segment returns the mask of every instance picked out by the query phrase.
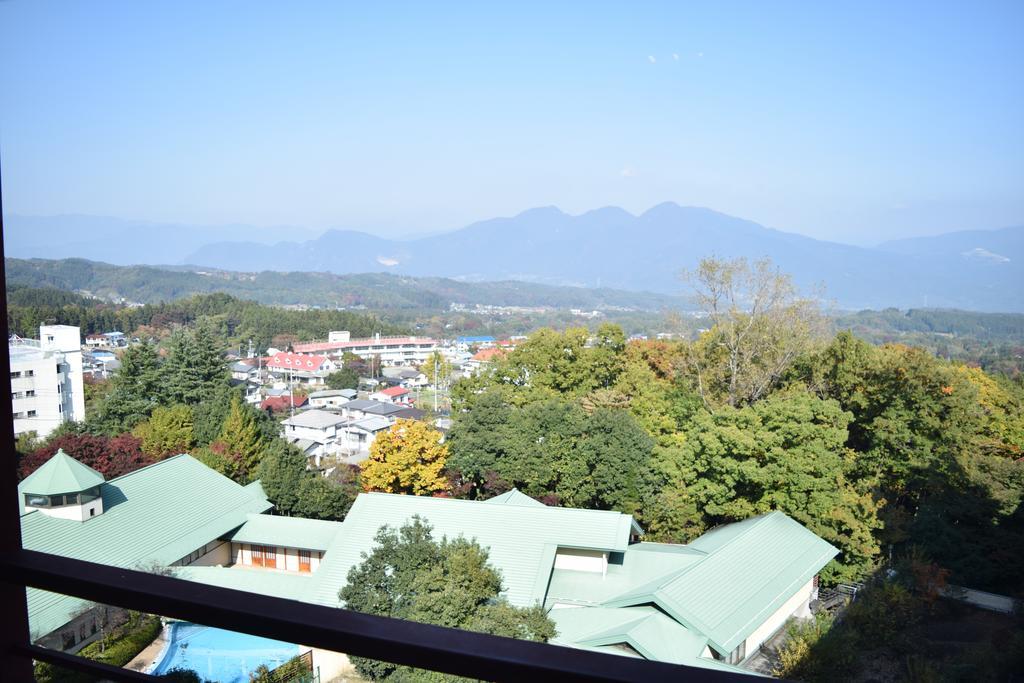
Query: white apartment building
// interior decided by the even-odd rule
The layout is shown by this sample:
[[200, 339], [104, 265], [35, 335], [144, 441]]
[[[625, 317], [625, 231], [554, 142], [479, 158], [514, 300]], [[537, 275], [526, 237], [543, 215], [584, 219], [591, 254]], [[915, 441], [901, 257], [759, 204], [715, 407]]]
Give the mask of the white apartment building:
[[326, 342], [316, 342], [293, 344], [295, 353], [327, 354], [332, 357], [339, 358], [347, 351], [368, 360], [378, 356], [383, 366], [421, 365], [439, 348], [438, 341], [427, 337], [387, 337], [378, 334], [371, 338], [351, 339], [349, 331], [331, 331]]
[[38, 340], [24, 339], [13, 337], [9, 340], [10, 370], [15, 436], [34, 430], [39, 437], [46, 437], [63, 422], [85, 420], [81, 341], [80, 328], [66, 325], [40, 325], [40, 335]]

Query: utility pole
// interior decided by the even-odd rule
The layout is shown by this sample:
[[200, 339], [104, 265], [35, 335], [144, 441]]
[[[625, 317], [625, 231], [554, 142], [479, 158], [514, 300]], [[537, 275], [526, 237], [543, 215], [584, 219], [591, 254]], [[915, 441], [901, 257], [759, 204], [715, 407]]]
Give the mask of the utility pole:
[[436, 415], [438, 408], [438, 392], [439, 388], [438, 383], [438, 365], [439, 355], [436, 351], [433, 358], [434, 374], [433, 380], [434, 388], [433, 386], [434, 402], [434, 406], [433, 411]]

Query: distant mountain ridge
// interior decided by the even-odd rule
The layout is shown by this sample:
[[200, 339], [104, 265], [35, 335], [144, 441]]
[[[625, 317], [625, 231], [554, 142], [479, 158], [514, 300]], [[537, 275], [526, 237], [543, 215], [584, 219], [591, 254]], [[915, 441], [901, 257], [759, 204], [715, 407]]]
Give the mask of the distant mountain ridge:
[[[171, 262], [180, 254], [180, 262], [229, 271], [324, 272], [343, 274], [379, 272], [418, 277], [439, 277], [471, 282], [516, 281], [677, 294], [685, 289], [678, 275], [708, 256], [770, 258], [805, 290], [823, 287], [826, 297], [843, 309], [944, 307], [983, 311], [1024, 311], [1024, 302], [1018, 292], [1024, 289], [1024, 227], [987, 231], [969, 231], [892, 241], [873, 248], [839, 244], [781, 231], [706, 209], [664, 202], [637, 216], [617, 207], [607, 207], [572, 216], [554, 207], [531, 209], [515, 216], [481, 221], [452, 232], [405, 240], [391, 240], [352, 230], [329, 231], [316, 238], [273, 243], [257, 240], [223, 240], [202, 245], [182, 255], [181, 249], [151, 250], [144, 263]], [[8, 255], [24, 255], [15, 247]]]
[[376, 310], [422, 309], [446, 310], [451, 304], [594, 309], [624, 309], [655, 312], [684, 309], [687, 303], [679, 296], [598, 288], [563, 287], [521, 282], [463, 282], [442, 278], [416, 278], [385, 273], [337, 275], [319, 272], [275, 272], [245, 273], [178, 266], [120, 266], [80, 259], [51, 260], [6, 258], [6, 273], [8, 286], [47, 287], [76, 292], [108, 300], [138, 303], [156, 303], [205, 293], [220, 292], [270, 305], [302, 305], [328, 307], [364, 307]]

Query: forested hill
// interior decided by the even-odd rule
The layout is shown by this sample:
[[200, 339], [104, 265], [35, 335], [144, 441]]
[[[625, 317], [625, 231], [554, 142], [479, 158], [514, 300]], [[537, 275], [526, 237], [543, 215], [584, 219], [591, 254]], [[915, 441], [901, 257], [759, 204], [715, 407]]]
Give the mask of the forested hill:
[[48, 260], [6, 258], [7, 284], [55, 288], [83, 293], [108, 300], [147, 303], [169, 301], [197, 294], [220, 292], [270, 305], [303, 305], [329, 307], [363, 307], [376, 310], [399, 309], [423, 309], [446, 310], [451, 303], [511, 306], [595, 309], [611, 307], [651, 311], [684, 309], [686, 303], [681, 297], [601, 288], [596, 289], [547, 285], [512, 281], [472, 283], [443, 278], [426, 277], [418, 278], [379, 273], [339, 275], [314, 272], [271, 272], [247, 273], [183, 267], [118, 266], [81, 259]]
[[176, 327], [189, 325], [202, 318], [213, 323], [218, 334], [231, 343], [246, 343], [250, 338], [260, 350], [272, 344], [282, 347], [293, 341], [324, 338], [330, 330], [348, 330], [357, 338], [379, 333], [387, 335], [409, 333], [407, 328], [385, 322], [369, 313], [332, 310], [285, 310], [235, 298], [222, 293], [201, 295], [169, 302], [139, 306], [126, 306], [109, 303], [54, 289], [35, 289], [12, 285], [8, 291], [8, 317], [10, 333], [34, 338], [40, 324], [68, 324], [80, 327], [83, 335], [118, 330], [131, 334], [160, 337]]

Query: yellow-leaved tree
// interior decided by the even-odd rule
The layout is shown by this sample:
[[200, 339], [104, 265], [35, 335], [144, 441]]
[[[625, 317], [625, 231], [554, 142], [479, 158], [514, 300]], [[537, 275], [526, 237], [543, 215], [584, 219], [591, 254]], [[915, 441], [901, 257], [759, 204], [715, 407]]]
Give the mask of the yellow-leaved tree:
[[448, 487], [443, 471], [448, 455], [448, 447], [441, 443], [442, 434], [427, 423], [413, 420], [399, 419], [389, 430], [377, 436], [370, 449], [369, 459], [363, 463], [361, 480], [365, 490], [418, 495], [432, 495], [443, 491]]

